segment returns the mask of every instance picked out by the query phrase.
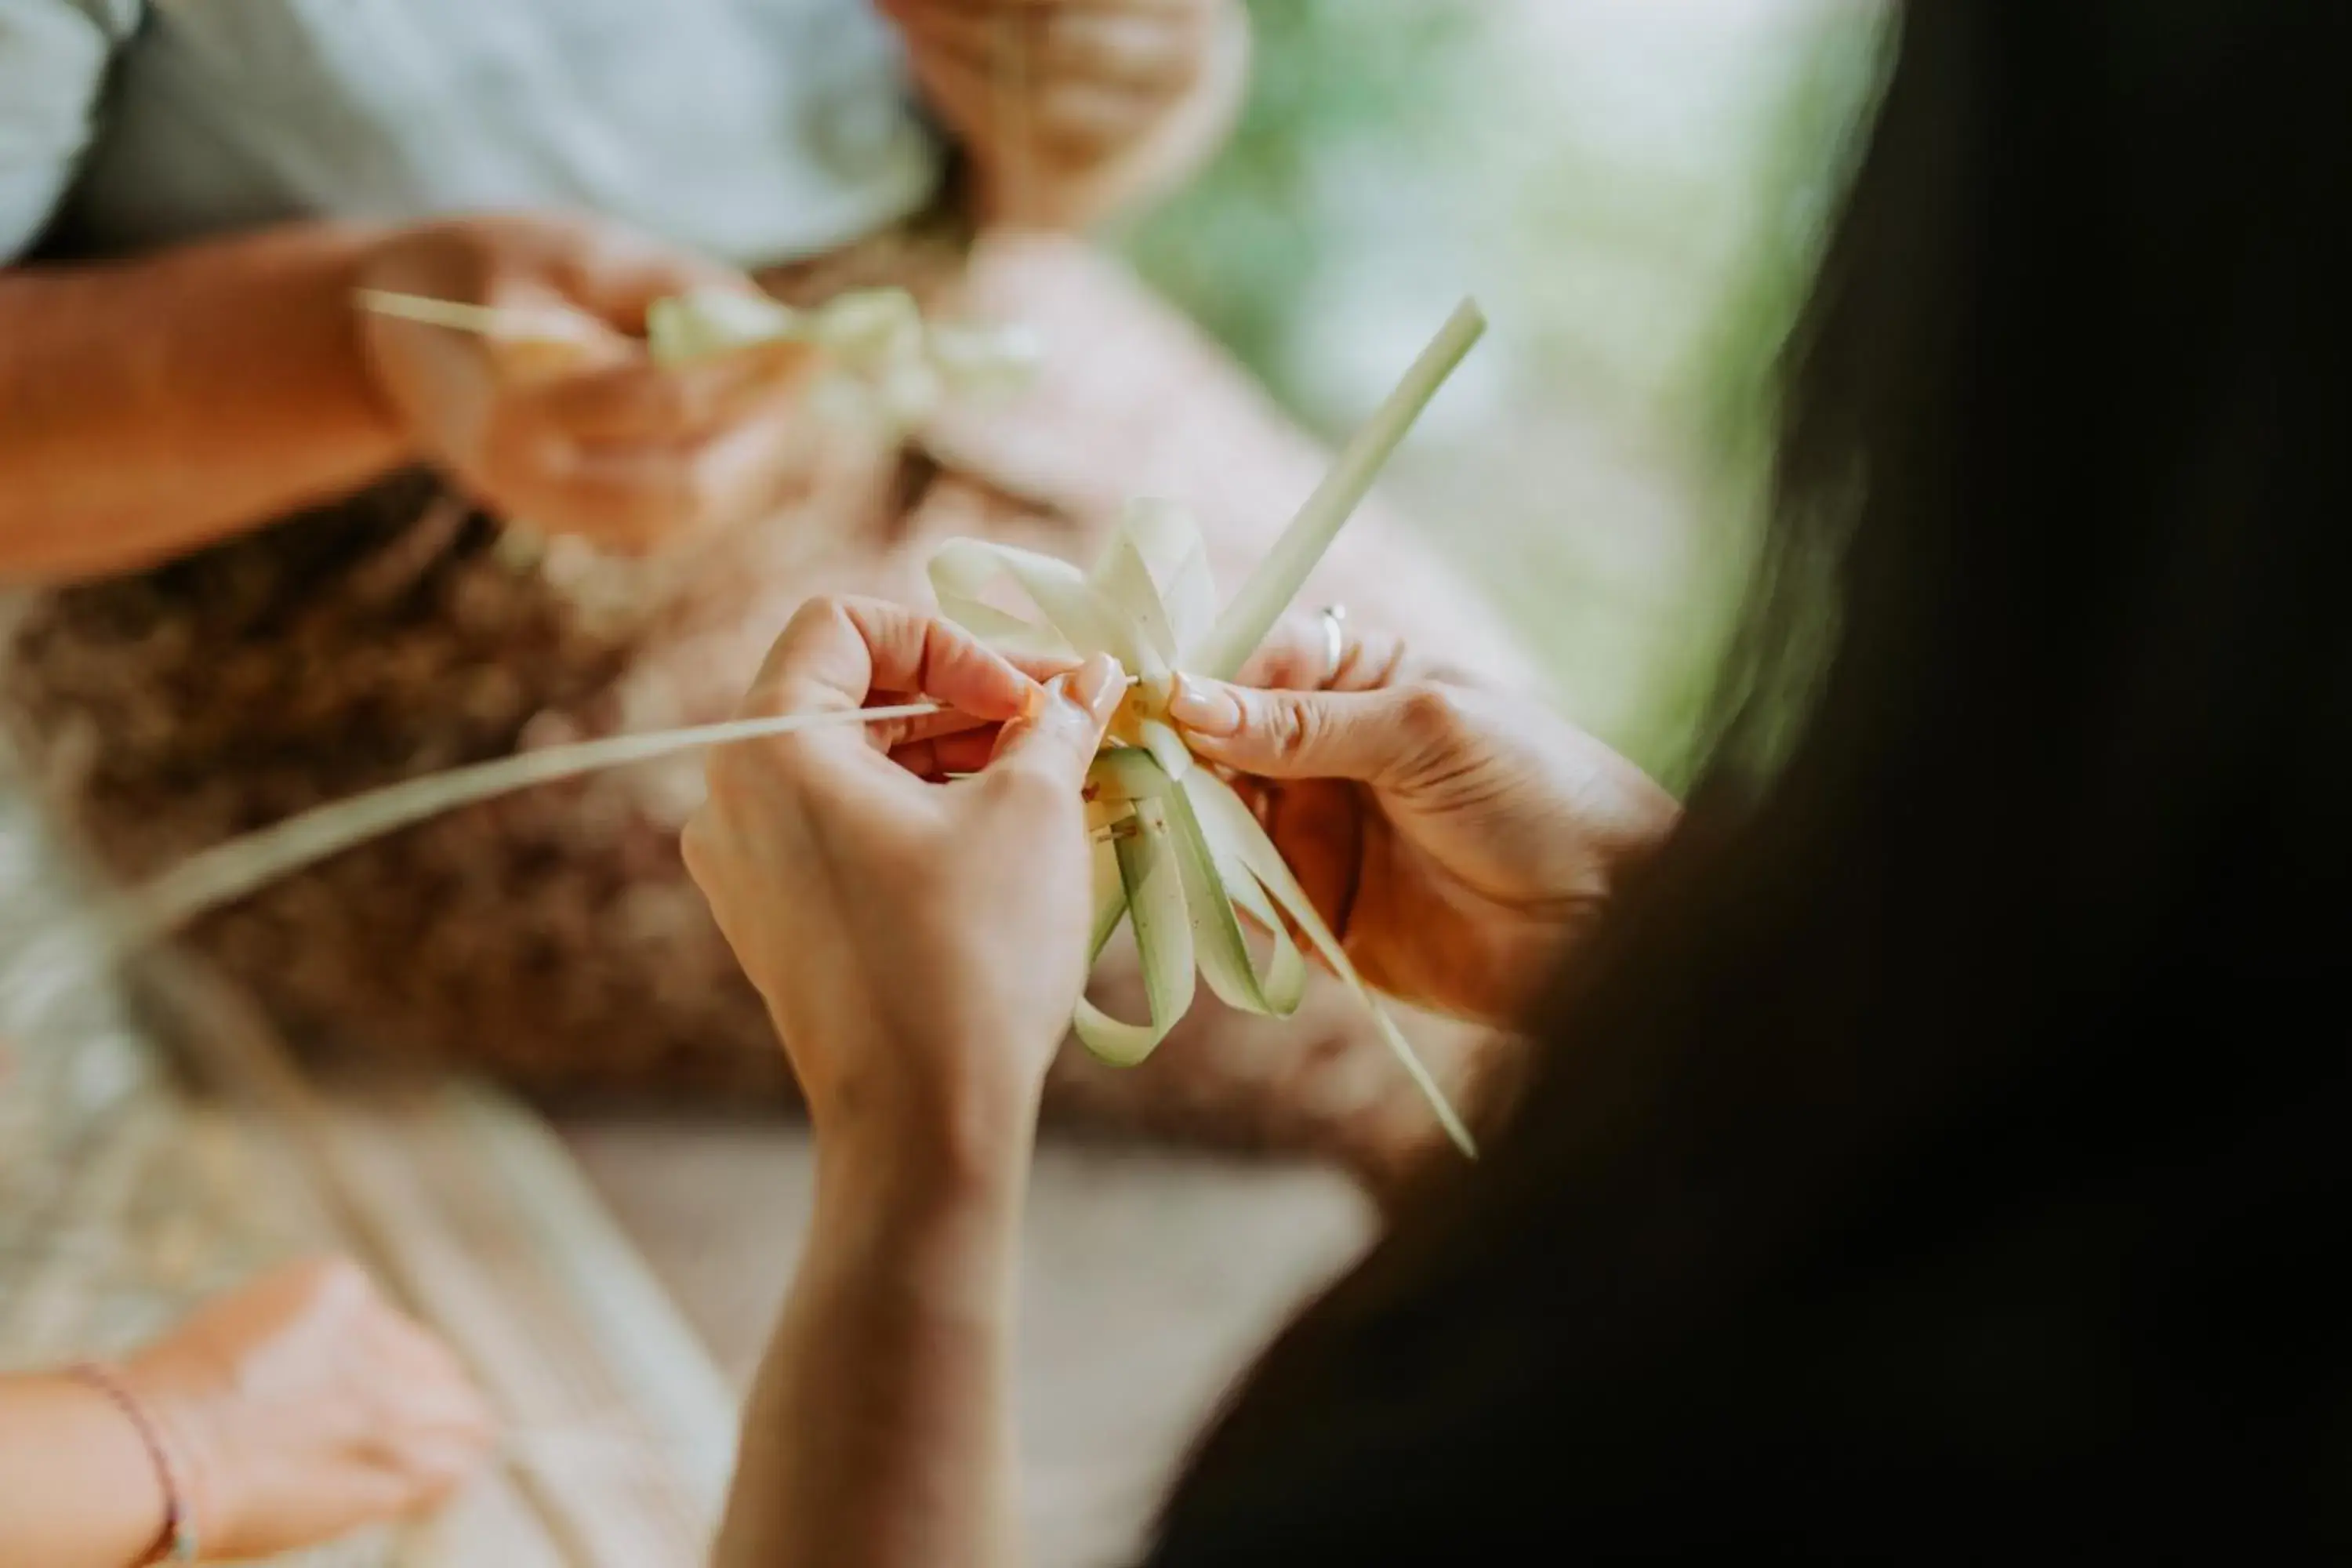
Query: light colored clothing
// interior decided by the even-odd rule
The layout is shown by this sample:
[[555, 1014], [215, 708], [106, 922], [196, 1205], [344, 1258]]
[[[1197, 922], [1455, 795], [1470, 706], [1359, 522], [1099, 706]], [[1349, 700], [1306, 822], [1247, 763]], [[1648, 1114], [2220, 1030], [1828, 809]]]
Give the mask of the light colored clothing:
[[896, 38], [861, 0], [0, 0], [0, 260], [23, 254], [55, 220], [104, 251], [130, 251], [305, 216], [393, 221], [467, 210], [561, 208], [593, 211], [740, 266], [759, 266], [815, 254], [919, 210], [937, 189], [943, 151], [913, 106]]

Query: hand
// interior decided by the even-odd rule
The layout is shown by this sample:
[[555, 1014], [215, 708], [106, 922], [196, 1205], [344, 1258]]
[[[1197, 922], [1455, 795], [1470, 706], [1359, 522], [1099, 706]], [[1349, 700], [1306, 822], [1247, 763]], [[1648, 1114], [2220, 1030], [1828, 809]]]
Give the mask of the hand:
[[423, 453], [502, 516], [626, 552], [645, 552], [675, 536], [749, 520], [775, 505], [810, 460], [803, 404], [809, 356], [798, 344], [763, 345], [675, 370], [655, 367], [640, 340], [647, 307], [657, 299], [701, 286], [753, 290], [743, 276], [603, 224], [541, 217], [464, 218], [404, 231], [381, 245], [362, 270], [361, 286], [516, 310], [565, 328], [562, 341], [504, 340], [361, 311], [362, 340], [375, 380]]
[[1237, 0], [879, 0], [907, 38], [915, 76], [933, 108], [972, 156], [991, 196], [992, 216], [1026, 221], [1084, 222], [1113, 203], [1133, 199], [1142, 184], [1167, 184], [1202, 161], [1230, 128], [1246, 84], [1249, 42], [1246, 10]]
[[1199, 756], [1237, 773], [1277, 847], [1367, 982], [1411, 1004], [1493, 1025], [1516, 1020], [1544, 981], [1559, 951], [1606, 901], [1620, 865], [1664, 838], [1679, 815], [1673, 800], [1627, 761], [1535, 703], [1444, 680], [1402, 679], [1403, 650], [1391, 639], [1349, 640], [1330, 668], [1319, 623], [1289, 623], [1242, 675], [1271, 690], [1181, 677], [1169, 710]]
[[1044, 686], [951, 624], [874, 599], [814, 599], [787, 626], [744, 703], [745, 716], [829, 711], [931, 699], [954, 711], [911, 723], [823, 728], [711, 752], [709, 802], [684, 830], [684, 858], [744, 968], [770, 1004], [824, 1148], [829, 1141], [870, 1139], [898, 1163], [933, 1154], [989, 1159], [1027, 1146], [1045, 1076], [1087, 977], [1091, 857], [1081, 797], [1085, 775], [1125, 687], [1116, 664], [1104, 658]]
[[359, 1268], [343, 1260], [293, 1265], [208, 1305], [121, 1368], [121, 1383], [152, 1414], [183, 1463], [203, 1547], [209, 1556], [237, 1560], [266, 1557], [421, 1509], [455, 1489], [480, 1461], [492, 1438], [492, 1419], [463, 1373], [442, 1345], [384, 1302]]

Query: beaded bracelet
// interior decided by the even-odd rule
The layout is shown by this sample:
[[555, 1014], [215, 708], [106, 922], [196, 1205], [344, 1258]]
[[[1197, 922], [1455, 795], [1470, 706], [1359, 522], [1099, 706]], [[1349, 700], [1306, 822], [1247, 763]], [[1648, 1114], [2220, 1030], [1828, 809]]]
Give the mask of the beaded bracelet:
[[156, 1545], [142, 1563], [192, 1563], [198, 1557], [198, 1542], [193, 1512], [184, 1500], [179, 1473], [161, 1431], [140, 1401], [132, 1395], [114, 1371], [95, 1363], [83, 1363], [69, 1369], [68, 1375], [100, 1393], [121, 1411], [138, 1434], [162, 1484], [165, 1504], [164, 1525]]

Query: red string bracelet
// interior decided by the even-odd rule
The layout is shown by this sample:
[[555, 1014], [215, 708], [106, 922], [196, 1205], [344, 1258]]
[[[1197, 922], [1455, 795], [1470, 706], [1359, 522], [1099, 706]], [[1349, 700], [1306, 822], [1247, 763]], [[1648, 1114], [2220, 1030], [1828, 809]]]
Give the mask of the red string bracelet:
[[95, 1363], [83, 1363], [69, 1369], [68, 1375], [101, 1394], [123, 1414], [139, 1435], [161, 1482], [164, 1495], [165, 1521], [156, 1545], [141, 1560], [142, 1563], [194, 1562], [198, 1555], [198, 1542], [193, 1513], [184, 1498], [179, 1474], [161, 1431], [140, 1401], [132, 1395], [114, 1371]]

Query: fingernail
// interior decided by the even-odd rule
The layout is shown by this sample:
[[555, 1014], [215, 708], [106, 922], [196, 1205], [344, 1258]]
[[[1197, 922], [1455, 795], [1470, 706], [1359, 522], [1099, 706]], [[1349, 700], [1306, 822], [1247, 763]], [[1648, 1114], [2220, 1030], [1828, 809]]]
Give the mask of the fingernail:
[[1024, 718], [1034, 722], [1048, 722], [1075, 706], [1070, 689], [1075, 670], [1054, 675], [1044, 681], [1036, 692], [1033, 692], [1024, 705]]
[[1027, 717], [1032, 726], [1039, 731], [1079, 731], [1096, 723], [1077, 689], [1085, 671], [1077, 670], [1054, 676], [1043, 684], [1044, 700], [1035, 703]]
[[1170, 714], [1181, 727], [1207, 737], [1230, 737], [1240, 730], [1244, 716], [1240, 701], [1229, 689], [1201, 681], [1191, 676], [1178, 676], [1167, 707]]
[[1107, 654], [1097, 653], [1067, 679], [1071, 683], [1070, 699], [1097, 721], [1107, 721], [1127, 688], [1123, 671], [1118, 661]]

